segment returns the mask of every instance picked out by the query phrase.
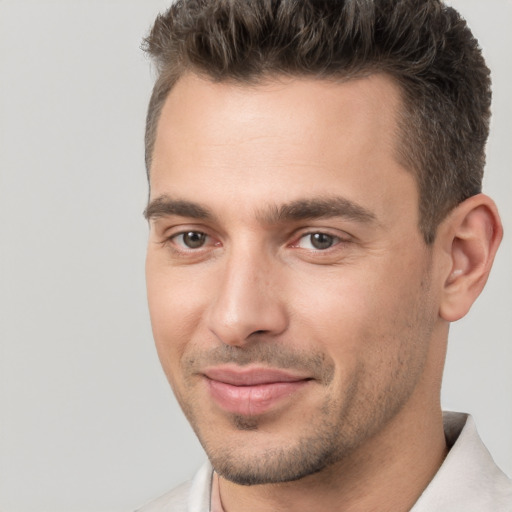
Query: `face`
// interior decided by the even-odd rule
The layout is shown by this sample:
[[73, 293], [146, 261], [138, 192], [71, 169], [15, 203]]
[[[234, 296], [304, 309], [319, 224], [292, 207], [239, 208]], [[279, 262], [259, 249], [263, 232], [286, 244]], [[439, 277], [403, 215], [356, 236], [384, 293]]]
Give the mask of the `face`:
[[147, 286], [152, 326], [160, 360], [179, 402], [218, 473], [235, 482], [249, 484], [290, 481], [331, 467], [359, 450], [424, 397], [425, 375], [437, 316], [436, 295], [432, 287], [431, 254], [418, 230], [418, 195], [413, 175], [400, 165], [396, 156], [396, 113], [400, 106], [399, 92], [389, 77], [377, 75], [341, 83], [303, 79], [278, 80], [255, 86], [213, 83], [188, 74], [176, 84], [165, 104], [158, 128], [151, 172], [151, 195], [147, 213], [151, 225], [147, 259]]

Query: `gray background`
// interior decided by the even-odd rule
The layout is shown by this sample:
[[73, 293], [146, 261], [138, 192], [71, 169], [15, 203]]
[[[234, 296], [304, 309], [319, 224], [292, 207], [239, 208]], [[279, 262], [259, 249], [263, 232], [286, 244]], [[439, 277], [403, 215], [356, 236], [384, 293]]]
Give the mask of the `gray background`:
[[[153, 348], [145, 298], [143, 269], [147, 228], [141, 214], [146, 198], [142, 140], [145, 110], [153, 78], [150, 66], [138, 48], [155, 15], [169, 3], [155, 0], [0, 0], [0, 511], [25, 512], [127, 511], [162, 493], [190, 475], [204, 457], [169, 390]], [[444, 408], [471, 411], [491, 452], [507, 473], [512, 474], [512, 264], [512, 152], [511, 37], [512, 7], [511, 0], [460, 0], [452, 2], [462, 10], [480, 41], [494, 74], [494, 114], [485, 188], [498, 202], [507, 233], [488, 286], [468, 317], [452, 327], [443, 396]]]

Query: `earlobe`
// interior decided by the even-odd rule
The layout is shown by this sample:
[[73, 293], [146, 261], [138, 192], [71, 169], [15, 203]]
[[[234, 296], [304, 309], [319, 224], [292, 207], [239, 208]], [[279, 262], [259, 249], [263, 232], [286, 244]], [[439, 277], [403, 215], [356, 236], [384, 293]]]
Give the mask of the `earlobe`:
[[468, 199], [457, 206], [444, 222], [447, 224], [443, 230], [449, 252], [451, 265], [448, 273], [445, 277], [442, 300], [440, 306], [440, 315], [445, 321], [453, 322], [465, 316], [485, 285], [493, 263], [494, 257], [501, 241], [503, 232], [499, 215], [495, 204], [489, 197], [483, 194], [479, 194]]

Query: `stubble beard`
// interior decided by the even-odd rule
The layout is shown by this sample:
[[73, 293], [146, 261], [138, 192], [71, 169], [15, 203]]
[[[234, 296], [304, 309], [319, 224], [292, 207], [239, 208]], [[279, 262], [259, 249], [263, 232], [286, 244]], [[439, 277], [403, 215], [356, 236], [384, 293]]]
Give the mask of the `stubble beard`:
[[[248, 485], [277, 484], [296, 481], [318, 473], [336, 472], [362, 445], [379, 432], [398, 414], [412, 393], [412, 389], [387, 389], [378, 396], [372, 406], [368, 407], [368, 397], [359, 385], [354, 385], [346, 393], [342, 404], [331, 401], [326, 402], [318, 414], [298, 432], [294, 430], [288, 436], [286, 431], [280, 433], [281, 437], [273, 439], [258, 417], [232, 416], [231, 421], [235, 430], [248, 434], [243, 442], [239, 435], [234, 436], [235, 443], [215, 441], [196, 427], [196, 432], [214, 469], [221, 477], [240, 485]], [[260, 435], [269, 437], [268, 448], [251, 449], [254, 438]]]
[[[355, 384], [346, 390], [341, 404], [329, 396], [311, 422], [307, 423], [299, 433], [295, 429], [289, 437], [283, 430], [273, 437], [262, 418], [234, 415], [229, 418], [234, 430], [247, 434], [242, 442], [239, 435], [233, 436], [235, 441], [230, 443], [229, 434], [219, 442], [218, 438], [211, 438], [207, 423], [198, 420], [194, 411], [185, 404], [183, 408], [215, 470], [221, 477], [240, 485], [256, 485], [292, 482], [326, 470], [347, 458], [360, 444], [366, 440], [399, 411], [402, 401], [396, 393], [383, 393], [378, 398], [380, 403], [370, 408], [364, 403], [369, 398], [359, 384]], [[256, 438], [267, 435], [265, 444], [269, 447], [251, 450], [251, 444], [259, 444]], [[355, 382], [364, 383], [365, 379], [362, 374]], [[357, 370], [364, 373], [364, 368]]]
[[[296, 438], [291, 443], [286, 440], [286, 432], [284, 441], [270, 440], [269, 444], [275, 445], [266, 449], [258, 450], [257, 454], [251, 453], [250, 449], [245, 453], [241, 452], [240, 447], [214, 449], [206, 438], [203, 445], [215, 470], [221, 477], [240, 485], [254, 485], [283, 483], [295, 481], [322, 471], [334, 464], [347, 453], [351, 450], [348, 444], [341, 441], [342, 434], [338, 426], [332, 423], [330, 405], [326, 404], [318, 421], [305, 432], [294, 434]], [[233, 416], [231, 420], [234, 427], [239, 431], [247, 432], [247, 447], [251, 445], [251, 436], [267, 435], [265, 427], [260, 427], [260, 418], [249, 418], [242, 416]]]
[[[302, 433], [290, 444], [280, 431], [275, 434], [267, 430], [268, 424], [265, 417], [230, 414], [227, 418], [233, 430], [246, 435], [242, 442], [238, 435], [234, 436], [235, 442], [230, 442], [229, 433], [219, 441], [208, 424], [201, 415], [201, 410], [176, 393], [179, 402], [216, 472], [221, 476], [240, 485], [252, 485], [292, 481], [322, 470], [333, 458], [332, 447], [335, 443], [333, 438], [339, 436], [336, 429], [327, 425], [332, 415], [331, 398], [326, 399], [314, 428]], [[273, 346], [266, 341], [255, 341], [253, 345], [242, 349], [225, 345], [184, 361], [185, 373], [190, 377], [206, 362], [213, 364], [233, 363], [242, 366], [256, 362], [279, 368], [306, 372], [314, 377], [316, 384], [327, 389], [333, 380], [335, 369], [334, 361], [323, 353], [299, 353], [279, 345]], [[253, 453], [251, 446], [257, 437], [261, 440], [262, 436], [268, 436], [268, 440], [263, 443], [264, 448]], [[190, 385], [192, 378], [184, 380]]]
[[[223, 478], [240, 485], [276, 484], [295, 481], [326, 470], [347, 459], [356, 449], [381, 430], [402, 408], [413, 391], [414, 387], [398, 384], [393, 377], [389, 385], [375, 395], [365, 387], [368, 380], [367, 368], [360, 368], [355, 371], [359, 374], [345, 392], [341, 400], [334, 400], [330, 394], [316, 414], [311, 414], [298, 433], [295, 425], [287, 436], [286, 426], [281, 426], [274, 436], [261, 417], [231, 415], [229, 419], [234, 433], [232, 441], [227, 432], [220, 440], [217, 433], [211, 433], [208, 422], [185, 401], [180, 401], [183, 409], [216, 472]], [[407, 361], [402, 361], [401, 366], [407, 365]], [[261, 442], [262, 436], [266, 436], [265, 442]], [[252, 450], [251, 445], [260, 447]]]
[[[184, 362], [190, 376], [205, 361], [216, 363], [233, 362], [242, 366], [257, 361], [277, 367], [313, 370], [318, 380], [327, 390], [326, 397], [320, 408], [305, 421], [299, 432], [292, 427], [293, 435], [287, 436], [286, 427], [281, 426], [275, 436], [261, 418], [235, 415], [229, 417], [233, 430], [247, 434], [243, 439], [237, 433], [231, 443], [227, 433], [220, 439], [210, 432], [208, 422], [201, 418], [201, 410], [177, 395], [183, 410], [205, 450], [215, 470], [221, 477], [240, 485], [276, 484], [295, 481], [323, 471], [347, 459], [358, 448], [383, 429], [402, 409], [413, 393], [425, 367], [428, 349], [427, 339], [431, 336], [435, 315], [429, 306], [423, 302], [424, 296], [415, 297], [417, 303], [408, 311], [416, 314], [415, 318], [403, 317], [393, 326], [395, 339], [381, 340], [398, 343], [398, 348], [392, 361], [384, 361], [382, 365], [391, 364], [393, 370], [386, 374], [387, 382], [381, 387], [372, 374], [376, 369], [360, 362], [342, 396], [335, 396], [329, 386], [334, 379], [335, 363], [325, 353], [307, 354], [291, 353], [267, 342], [254, 344], [254, 350], [225, 346]], [[429, 274], [421, 285], [428, 296]], [[251, 446], [256, 439], [260, 448], [252, 451]], [[267, 436], [262, 444], [261, 436]]]

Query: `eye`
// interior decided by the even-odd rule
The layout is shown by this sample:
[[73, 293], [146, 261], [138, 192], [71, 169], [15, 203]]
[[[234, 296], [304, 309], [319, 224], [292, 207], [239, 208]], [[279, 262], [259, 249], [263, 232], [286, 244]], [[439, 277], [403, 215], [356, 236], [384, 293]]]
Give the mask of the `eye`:
[[320, 232], [314, 233], [309, 233], [301, 237], [297, 242], [296, 246], [304, 249], [317, 250], [326, 250], [339, 243], [340, 239], [335, 236]]
[[197, 249], [203, 247], [207, 240], [207, 236], [205, 233], [197, 231], [187, 231], [173, 236], [172, 239], [176, 244], [183, 248], [190, 249]]

